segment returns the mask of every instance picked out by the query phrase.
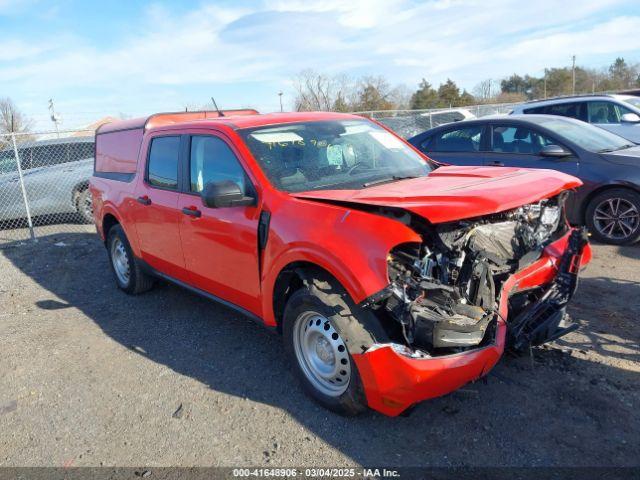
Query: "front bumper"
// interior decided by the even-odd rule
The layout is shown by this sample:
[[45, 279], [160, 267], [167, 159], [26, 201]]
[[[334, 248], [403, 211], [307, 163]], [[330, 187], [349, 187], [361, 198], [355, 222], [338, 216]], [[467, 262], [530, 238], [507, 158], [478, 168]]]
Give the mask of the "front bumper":
[[[412, 358], [396, 352], [391, 345], [378, 346], [363, 353], [352, 355], [362, 380], [368, 405], [373, 409], [390, 416], [396, 416], [415, 403], [447, 394], [487, 374], [497, 362], [504, 351], [507, 335], [508, 300], [510, 296], [516, 292], [549, 284], [556, 279], [563, 255], [569, 250], [569, 239], [573, 230], [547, 246], [539, 259], [510, 276], [503, 284], [499, 298], [499, 315], [494, 343], [485, 347], [456, 354], [439, 357], [421, 358]], [[582, 267], [590, 261], [592, 253], [588, 243], [576, 259], [580, 263], [574, 267]]]

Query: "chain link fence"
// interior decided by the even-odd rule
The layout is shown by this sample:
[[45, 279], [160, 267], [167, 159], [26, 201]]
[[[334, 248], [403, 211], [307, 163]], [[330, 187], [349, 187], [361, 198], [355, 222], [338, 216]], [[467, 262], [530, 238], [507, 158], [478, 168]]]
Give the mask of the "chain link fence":
[[40, 236], [69, 231], [87, 231], [93, 222], [92, 217], [91, 199], [88, 189], [88, 182], [93, 170], [94, 144], [94, 130], [76, 130], [59, 132], [0, 134], [0, 245], [21, 240], [36, 239]]
[[[65, 232], [93, 230], [91, 199], [88, 189], [88, 182], [93, 170], [94, 148], [95, 139], [93, 129], [53, 132], [0, 134], [0, 245], [23, 240], [36, 239], [41, 236]], [[444, 109], [354, 112], [381, 122], [405, 138], [412, 136], [441, 124], [489, 115], [509, 113], [515, 104], [498, 104], [494, 105], [479, 105]]]
[[502, 115], [510, 113], [516, 104], [511, 103], [507, 104], [487, 104], [459, 107], [418, 110], [394, 110], [354, 112], [376, 120], [388, 127], [404, 138], [409, 138], [431, 128], [447, 123], [491, 115]]

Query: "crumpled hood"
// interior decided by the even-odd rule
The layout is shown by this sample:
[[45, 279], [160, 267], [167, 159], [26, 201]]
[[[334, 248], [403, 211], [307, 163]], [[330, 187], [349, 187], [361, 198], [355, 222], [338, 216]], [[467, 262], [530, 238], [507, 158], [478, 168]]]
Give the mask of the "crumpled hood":
[[328, 190], [303, 192], [291, 194], [297, 198], [392, 207], [405, 209], [423, 217], [433, 223], [440, 223], [481, 216], [508, 210], [554, 196], [566, 189], [573, 189], [583, 184], [580, 180], [572, 176], [551, 170], [502, 167], [468, 167], [446, 166], [433, 171], [428, 176], [392, 182], [358, 190]]

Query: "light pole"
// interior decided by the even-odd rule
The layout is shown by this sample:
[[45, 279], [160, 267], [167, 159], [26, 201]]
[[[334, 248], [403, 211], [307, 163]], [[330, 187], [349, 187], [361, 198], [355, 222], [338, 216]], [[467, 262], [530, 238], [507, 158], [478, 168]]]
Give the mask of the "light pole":
[[572, 94], [575, 95], [575, 83], [576, 85], [575, 76], [575, 63], [576, 57], [574, 54], [572, 57]]
[[60, 120], [59, 116], [56, 115], [54, 108], [54, 104], [52, 99], [49, 99], [49, 108], [48, 106], [51, 115], [50, 117], [55, 126], [55, 127], [57, 138], [59, 138], [59, 134], [58, 123]]
[[278, 92], [280, 107], [280, 112], [283, 112], [283, 108], [282, 99], [283, 92], [281, 91], [279, 92]]

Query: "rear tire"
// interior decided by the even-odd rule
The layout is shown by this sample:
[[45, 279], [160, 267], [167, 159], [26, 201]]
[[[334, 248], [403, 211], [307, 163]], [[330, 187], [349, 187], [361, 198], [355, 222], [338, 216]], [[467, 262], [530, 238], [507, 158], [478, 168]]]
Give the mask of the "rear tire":
[[640, 194], [632, 190], [621, 188], [614, 188], [596, 195], [589, 203], [586, 212], [586, 224], [595, 239], [601, 242], [617, 245], [633, 244], [640, 239]]
[[107, 249], [111, 267], [118, 287], [128, 294], [135, 295], [147, 291], [153, 287], [155, 281], [153, 277], [143, 272], [135, 258], [125, 233], [120, 225], [117, 224], [110, 228], [107, 234]]
[[366, 330], [354, 313], [358, 310], [344, 290], [329, 281], [311, 278], [306, 285], [292, 294], [286, 305], [283, 320], [283, 334], [286, 354], [302, 384], [305, 392], [322, 406], [341, 415], [354, 416], [368, 409], [363, 386], [356, 366], [349, 352], [361, 352], [375, 342], [371, 333]]

